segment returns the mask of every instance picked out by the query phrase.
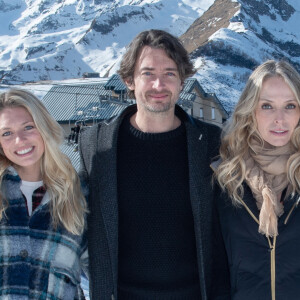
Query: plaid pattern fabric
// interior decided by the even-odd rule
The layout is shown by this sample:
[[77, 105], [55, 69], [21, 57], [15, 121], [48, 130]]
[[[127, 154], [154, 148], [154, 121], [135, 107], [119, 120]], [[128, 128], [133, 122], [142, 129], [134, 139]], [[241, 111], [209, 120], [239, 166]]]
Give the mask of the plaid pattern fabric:
[[4, 176], [3, 181], [2, 189], [9, 205], [0, 223], [0, 299], [11, 300], [23, 300], [30, 299], [51, 300], [65, 300], [84, 299], [80, 286], [80, 279], [82, 262], [80, 258], [86, 249], [86, 240], [85, 236], [76, 236], [71, 234], [61, 227], [54, 230], [51, 224], [51, 218], [49, 210], [49, 203], [42, 204], [36, 208], [31, 217], [28, 216], [26, 202], [20, 189], [21, 180], [15, 171], [10, 168], [10, 171]]
[[36, 189], [33, 193], [32, 198], [32, 212], [39, 206], [46, 192], [46, 188], [44, 186], [40, 186], [40, 187]]
[[[46, 192], [46, 188], [43, 186], [41, 186], [35, 190], [34, 191], [32, 197], [32, 212], [39, 206], [42, 201], [43, 198]], [[26, 198], [24, 194], [22, 194], [26, 201], [27, 213], [28, 211], [28, 204]]]

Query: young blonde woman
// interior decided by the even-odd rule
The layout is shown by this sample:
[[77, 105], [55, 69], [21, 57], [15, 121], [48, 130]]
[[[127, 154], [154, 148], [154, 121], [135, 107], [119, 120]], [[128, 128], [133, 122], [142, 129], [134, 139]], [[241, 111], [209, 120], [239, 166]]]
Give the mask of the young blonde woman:
[[84, 233], [85, 223], [86, 203], [80, 188], [80, 183], [78, 177], [69, 160], [60, 150], [60, 144], [62, 140], [62, 130], [56, 121], [52, 118], [43, 105], [34, 95], [26, 91], [12, 89], [0, 95], [0, 271], [0, 299], [45, 299], [64, 300], [84, 299], [80, 285], [80, 277], [82, 268], [86, 267], [87, 262], [85, 237]]
[[250, 299], [263, 300], [291, 300], [298, 299], [300, 294], [300, 210], [298, 206], [300, 190], [300, 130], [299, 126], [300, 112], [300, 76], [288, 62], [271, 60], [260, 65], [251, 75], [233, 113], [231, 120], [224, 132], [220, 152], [221, 159], [214, 165], [216, 178], [221, 190], [217, 198], [218, 214], [230, 272], [230, 298], [236, 300], [246, 300]]

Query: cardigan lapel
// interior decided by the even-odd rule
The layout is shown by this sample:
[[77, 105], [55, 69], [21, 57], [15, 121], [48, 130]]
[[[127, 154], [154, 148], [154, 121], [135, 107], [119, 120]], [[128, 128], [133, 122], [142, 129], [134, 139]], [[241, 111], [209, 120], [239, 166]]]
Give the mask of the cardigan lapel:
[[198, 260], [198, 264], [199, 276], [203, 299], [207, 299], [208, 290], [207, 289], [210, 283], [206, 282], [209, 277], [207, 273], [210, 261], [208, 255], [211, 252], [209, 242], [211, 238], [209, 228], [211, 220], [210, 219], [210, 212], [209, 208], [212, 206], [207, 202], [212, 199], [211, 188], [211, 174], [209, 168], [209, 164], [207, 152], [208, 133], [205, 126], [200, 129], [196, 127], [197, 126], [188, 122], [186, 123], [187, 135], [189, 171], [190, 196], [194, 219], [194, 224], [196, 240]]
[[96, 166], [98, 166], [98, 170], [96, 170], [98, 181], [98, 189], [97, 193], [99, 196], [99, 203], [101, 210], [107, 237], [112, 267], [114, 285], [116, 288], [118, 277], [118, 203], [117, 180], [117, 144], [119, 127], [125, 115], [136, 109], [136, 105], [132, 105], [124, 110], [120, 116], [103, 122], [99, 130], [98, 137], [98, 143], [96, 157]]

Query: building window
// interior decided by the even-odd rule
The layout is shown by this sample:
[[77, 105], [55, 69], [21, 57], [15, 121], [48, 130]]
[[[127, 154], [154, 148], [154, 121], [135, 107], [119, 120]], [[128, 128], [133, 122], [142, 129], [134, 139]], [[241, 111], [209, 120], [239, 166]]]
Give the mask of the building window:
[[213, 121], [215, 118], [215, 109], [213, 106], [211, 109], [211, 117]]
[[202, 118], [204, 117], [203, 114], [203, 108], [200, 108], [200, 113], [199, 111], [200, 115], [199, 114], [200, 118], [204, 119]]

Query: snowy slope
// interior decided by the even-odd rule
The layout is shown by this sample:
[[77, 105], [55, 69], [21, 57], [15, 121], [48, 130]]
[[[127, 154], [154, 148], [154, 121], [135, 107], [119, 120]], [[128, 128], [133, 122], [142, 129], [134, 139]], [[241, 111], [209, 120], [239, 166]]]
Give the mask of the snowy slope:
[[99, 72], [101, 76], [107, 76], [115, 72], [116, 64], [129, 41], [139, 32], [144, 29], [157, 28], [166, 30], [178, 36], [185, 32], [192, 22], [197, 18], [212, 4], [213, 0], [128, 0], [107, 1], [103, 0], [74, 0], [58, 1], [50, 0], [46, 2], [41, 0], [22, 1], [0, 0], [0, 36], [0, 75], [5, 83], [18, 83], [26, 81], [49, 80], [81, 77], [83, 72]]
[[[200, 46], [195, 50], [191, 54], [198, 69], [198, 79], [205, 89], [211, 92], [215, 92], [227, 109], [231, 110], [236, 102], [245, 83], [254, 67], [268, 59], [284, 59], [290, 61], [300, 72], [300, 33], [299, 29], [300, 21], [300, 1], [294, 0], [267, 0], [263, 1], [247, 0], [231, 1], [239, 3], [239, 10], [229, 19], [229, 25], [225, 28], [219, 28], [215, 33], [210, 36], [208, 41]], [[209, 10], [215, 10], [217, 2], [220, 4], [227, 1], [217, 1]], [[201, 17], [205, 18], [205, 14]]]

